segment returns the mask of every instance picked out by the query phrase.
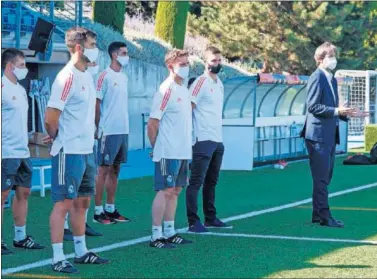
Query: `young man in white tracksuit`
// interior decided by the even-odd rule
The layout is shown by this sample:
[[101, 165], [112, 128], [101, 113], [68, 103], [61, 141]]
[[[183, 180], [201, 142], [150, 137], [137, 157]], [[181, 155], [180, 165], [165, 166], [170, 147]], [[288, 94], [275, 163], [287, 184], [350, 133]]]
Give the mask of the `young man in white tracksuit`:
[[93, 78], [87, 70], [91, 55], [85, 54], [85, 43], [88, 39], [89, 30], [78, 27], [73, 27], [66, 32], [65, 41], [71, 56], [69, 63], [59, 72], [52, 86], [51, 94], [48, 104], [45, 117], [45, 124], [48, 134], [53, 140], [51, 151], [52, 159], [52, 179], [51, 194], [54, 204], [50, 219], [50, 226], [53, 255], [52, 266], [53, 271], [67, 273], [77, 273], [78, 271], [71, 263], [67, 261], [63, 251], [63, 233], [65, 217], [69, 211], [73, 233], [75, 253], [74, 263], [79, 264], [104, 264], [110, 262], [87, 249], [85, 237], [86, 226], [85, 217], [91, 198], [95, 192], [95, 183], [96, 167], [93, 154], [95, 125], [95, 109], [96, 95]]
[[[1, 101], [2, 127], [2, 145], [1, 176], [2, 216], [5, 203], [11, 190], [15, 190], [14, 200], [12, 208], [14, 223], [15, 234], [13, 246], [17, 248], [32, 249], [43, 249], [44, 246], [37, 244], [30, 236], [26, 235], [26, 221], [28, 209], [28, 200], [31, 190], [33, 168], [30, 159], [30, 154], [28, 146], [28, 99], [26, 91], [19, 81], [24, 79], [29, 71], [26, 67], [24, 52], [12, 48], [4, 51], [2, 55], [2, 69], [4, 72], [2, 79]], [[8, 248], [6, 244], [2, 242], [1, 249], [1, 254], [5, 255], [13, 253]]]
[[[98, 163], [98, 174], [96, 180], [95, 213], [92, 221], [102, 224], [112, 224], [118, 222], [127, 222], [130, 220], [121, 214], [115, 206], [115, 197], [120, 169], [121, 163], [126, 163], [127, 159], [129, 126], [128, 101], [128, 79], [126, 74], [122, 71], [122, 67], [127, 65], [129, 60], [127, 45], [122, 42], [112, 42], [108, 49], [108, 53], [111, 59], [111, 65], [100, 74], [96, 83], [97, 100], [96, 101], [96, 116], [97, 136], [99, 140], [97, 155]], [[106, 188], [106, 205], [104, 209], [102, 203], [104, 188]]]
[[[169, 70], [169, 76], [161, 85], [154, 97], [148, 125], [148, 136], [153, 148], [153, 161], [155, 165], [154, 188], [156, 195], [152, 205], [152, 238], [150, 242], [150, 246], [156, 248], [173, 248], [177, 245], [191, 243], [191, 241], [184, 239], [175, 232], [174, 223], [178, 197], [183, 187], [187, 186], [188, 182], [189, 161], [192, 156], [191, 144], [192, 128], [192, 113], [190, 101], [190, 94], [184, 82], [188, 78], [189, 70], [188, 51], [178, 50], [175, 49], [167, 53], [165, 60], [166, 65]], [[164, 221], [164, 233], [162, 229], [162, 221]]]

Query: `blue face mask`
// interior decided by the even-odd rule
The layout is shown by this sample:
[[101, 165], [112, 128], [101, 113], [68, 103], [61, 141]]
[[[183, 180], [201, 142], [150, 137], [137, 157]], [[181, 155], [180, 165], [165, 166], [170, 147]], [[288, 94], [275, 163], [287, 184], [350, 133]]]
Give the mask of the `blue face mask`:
[[176, 74], [183, 79], [186, 79], [189, 75], [189, 70], [190, 70], [189, 66], [181, 67], [177, 66], [175, 67], [174, 68], [174, 73]]

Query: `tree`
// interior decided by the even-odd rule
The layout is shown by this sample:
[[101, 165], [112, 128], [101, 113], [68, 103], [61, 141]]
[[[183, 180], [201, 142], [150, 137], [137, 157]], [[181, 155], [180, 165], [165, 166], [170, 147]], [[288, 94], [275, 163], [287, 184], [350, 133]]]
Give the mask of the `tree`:
[[157, 7], [157, 1], [128, 1], [127, 4], [126, 9], [126, 13], [131, 17], [138, 16], [140, 15], [143, 19], [144, 20], [148, 20], [146, 21], [152, 20], [155, 18]]
[[123, 34], [124, 22], [125, 18], [126, 2], [124, 1], [93, 1], [93, 20], [106, 26], [110, 26], [116, 30]]
[[[127, 15], [131, 17], [137, 16], [141, 16], [143, 20], [150, 21], [154, 21], [156, 14], [158, 3], [158, 1], [127, 1], [126, 10]], [[194, 2], [189, 2], [189, 13], [198, 16], [202, 15], [201, 14], [201, 9], [202, 3], [199, 1], [192, 1]]]
[[174, 47], [182, 49], [184, 47], [184, 43], [186, 30], [187, 18], [189, 6], [189, 1], [170, 1], [168, 2], [159, 2], [157, 10], [155, 32], [156, 36], [170, 43]]
[[189, 15], [189, 31], [193, 34], [208, 37], [211, 43], [219, 46], [230, 60], [251, 61], [255, 60], [263, 62], [268, 71], [282, 72], [284, 71], [299, 74], [309, 74], [315, 67], [313, 56], [316, 48], [325, 41], [329, 41], [340, 47], [339, 67], [353, 69], [360, 69], [370, 67], [377, 59], [376, 39], [377, 21], [376, 2], [334, 2], [312, 1], [307, 2], [297, 1], [281, 2], [203, 2], [201, 9], [202, 16], [196, 17]]

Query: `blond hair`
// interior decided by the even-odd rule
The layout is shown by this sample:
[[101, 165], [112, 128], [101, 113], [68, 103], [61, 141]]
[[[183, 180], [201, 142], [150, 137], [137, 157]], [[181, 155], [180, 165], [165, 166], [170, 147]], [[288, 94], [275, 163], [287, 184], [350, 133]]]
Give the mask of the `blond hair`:
[[165, 64], [168, 65], [173, 63], [180, 57], [188, 57], [189, 55], [188, 51], [184, 50], [175, 49], [168, 51], [168, 52], [165, 57]]
[[314, 58], [318, 66], [321, 63], [327, 55], [331, 55], [336, 56], [337, 54], [337, 47], [329, 42], [325, 42], [316, 49], [314, 56]]

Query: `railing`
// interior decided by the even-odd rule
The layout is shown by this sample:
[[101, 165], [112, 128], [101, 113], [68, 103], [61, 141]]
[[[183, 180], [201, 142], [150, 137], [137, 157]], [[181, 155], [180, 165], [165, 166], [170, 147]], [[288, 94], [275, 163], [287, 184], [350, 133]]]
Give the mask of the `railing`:
[[2, 17], [2, 40], [15, 41], [15, 47], [20, 48], [21, 39], [25, 37], [30, 36], [34, 29], [36, 23], [39, 17], [47, 20], [55, 24], [55, 33], [57, 36], [52, 37], [54, 42], [64, 42], [64, 31], [73, 26], [81, 26], [83, 22], [83, 1], [40, 1], [36, 2], [32, 1], [1, 1]]

